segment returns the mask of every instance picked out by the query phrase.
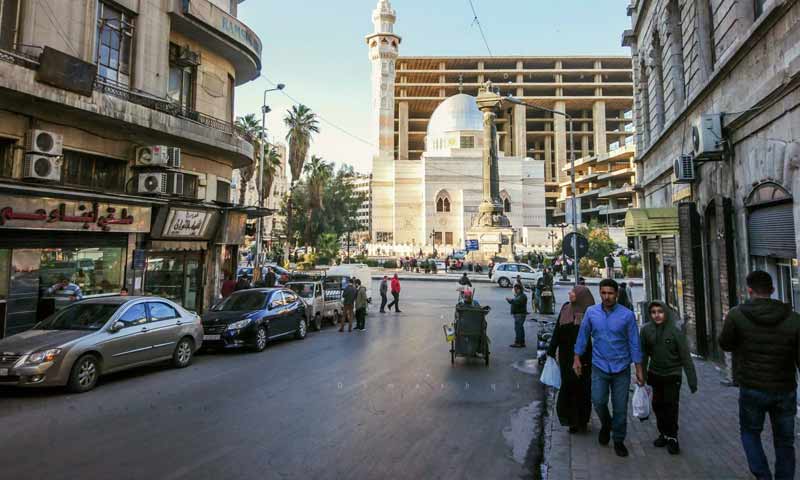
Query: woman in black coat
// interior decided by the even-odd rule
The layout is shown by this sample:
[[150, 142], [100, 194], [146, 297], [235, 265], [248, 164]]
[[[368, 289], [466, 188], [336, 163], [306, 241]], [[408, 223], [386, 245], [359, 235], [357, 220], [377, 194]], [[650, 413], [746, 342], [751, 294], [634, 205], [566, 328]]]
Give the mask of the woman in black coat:
[[569, 301], [562, 306], [559, 316], [547, 353], [551, 357], [558, 359], [561, 376], [561, 388], [558, 394], [556, 409], [561, 425], [568, 426], [571, 434], [581, 430], [585, 431], [591, 416], [591, 344], [581, 358], [583, 374], [579, 377], [573, 371], [574, 348], [584, 313], [589, 306], [594, 305], [595, 301], [588, 288], [579, 285], [569, 292]]

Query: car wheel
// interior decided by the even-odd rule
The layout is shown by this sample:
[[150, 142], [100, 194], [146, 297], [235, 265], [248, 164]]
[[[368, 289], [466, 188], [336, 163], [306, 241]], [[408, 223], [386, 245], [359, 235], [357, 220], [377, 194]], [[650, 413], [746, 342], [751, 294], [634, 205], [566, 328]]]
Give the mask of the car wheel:
[[193, 341], [190, 339], [185, 337], [180, 340], [177, 345], [173, 354], [172, 361], [173, 368], [183, 368], [188, 366], [191, 362], [193, 358]]
[[266, 328], [262, 325], [257, 328], [255, 336], [255, 340], [253, 346], [253, 351], [258, 352], [262, 352], [266, 348], [268, 341], [268, 334]]
[[321, 331], [322, 329], [322, 317], [318, 312], [315, 316], [314, 323], [314, 330], [317, 331]]
[[99, 376], [99, 360], [93, 355], [89, 354], [81, 357], [74, 363], [70, 375], [68, 385], [68, 390], [74, 393], [83, 393], [92, 389], [96, 386]]
[[295, 338], [301, 340], [305, 338], [307, 333], [307, 320], [305, 319], [301, 319], [298, 325], [298, 327], [295, 334]]
[[500, 277], [502, 278], [498, 279], [498, 285], [502, 288], [507, 288], [511, 286], [510, 280], [504, 277]]

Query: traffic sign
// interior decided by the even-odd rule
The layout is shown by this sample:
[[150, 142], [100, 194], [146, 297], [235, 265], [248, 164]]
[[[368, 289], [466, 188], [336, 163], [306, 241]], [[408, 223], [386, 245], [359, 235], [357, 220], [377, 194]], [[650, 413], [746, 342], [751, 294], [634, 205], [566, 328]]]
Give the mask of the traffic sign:
[[575, 259], [573, 248], [573, 237], [577, 235], [577, 249], [578, 257], [585, 257], [588, 251], [589, 243], [586, 237], [579, 233], [572, 232], [566, 235], [563, 240], [562, 247], [564, 253], [567, 257]]
[[479, 249], [479, 242], [476, 238], [472, 240], [466, 240], [465, 243], [465, 250], [468, 251], [478, 251]]

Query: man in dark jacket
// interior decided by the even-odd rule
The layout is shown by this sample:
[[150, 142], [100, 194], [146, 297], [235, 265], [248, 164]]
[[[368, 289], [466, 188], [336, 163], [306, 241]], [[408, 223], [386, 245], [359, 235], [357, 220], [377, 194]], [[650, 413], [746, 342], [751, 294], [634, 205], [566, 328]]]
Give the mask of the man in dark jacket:
[[718, 341], [723, 350], [730, 352], [737, 358], [737, 366], [734, 371], [734, 380], [740, 387], [740, 429], [742, 442], [751, 472], [758, 479], [773, 479], [762, 445], [761, 434], [766, 413], [769, 413], [772, 425], [775, 456], [775, 479], [795, 479], [794, 418], [797, 410], [796, 379], [797, 369], [800, 364], [800, 315], [792, 311], [791, 306], [770, 298], [774, 290], [771, 277], [765, 271], [753, 271], [746, 278], [749, 300], [743, 304], [730, 310]]
[[521, 285], [522, 284], [515, 284], [513, 288], [515, 297], [506, 299], [511, 306], [511, 313], [514, 319], [515, 331], [515, 342], [509, 346], [515, 348], [525, 348], [525, 343], [524, 322], [527, 315], [527, 298]]
[[266, 287], [271, 288], [275, 287], [277, 278], [275, 272], [272, 268], [267, 267], [267, 271], [265, 277], [265, 283]]
[[384, 275], [380, 285], [380, 294], [381, 298], [380, 313], [386, 313], [385, 309], [388, 299], [387, 300], [388, 288], [388, 276]]
[[343, 291], [342, 295], [343, 309], [343, 313], [342, 322], [338, 331], [343, 333], [345, 321], [348, 325], [348, 331], [352, 331], [352, 322], [354, 314], [354, 306], [357, 294], [357, 290], [352, 279], [348, 278], [346, 286]]

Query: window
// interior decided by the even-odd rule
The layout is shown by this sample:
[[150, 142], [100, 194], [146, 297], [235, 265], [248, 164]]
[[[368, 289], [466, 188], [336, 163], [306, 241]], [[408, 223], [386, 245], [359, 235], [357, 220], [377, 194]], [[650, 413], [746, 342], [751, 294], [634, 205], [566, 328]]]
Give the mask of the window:
[[283, 292], [284, 299], [284, 303], [287, 305], [291, 304], [297, 301], [298, 297], [293, 293], [289, 292]]
[[183, 176], [184, 187], [183, 196], [187, 198], [196, 199], [198, 198], [198, 176], [184, 173]]
[[217, 180], [217, 196], [216, 201], [224, 203], [230, 203], [230, 184], [227, 182], [221, 180]]
[[63, 184], [82, 186], [105, 191], [124, 192], [127, 162], [120, 160], [74, 151], [64, 150]]
[[436, 204], [436, 213], [448, 213], [451, 211], [451, 207], [449, 198], [445, 194], [440, 194], [437, 199]]
[[147, 303], [150, 314], [151, 321], [155, 322], [160, 321], [173, 319], [181, 317], [180, 316], [177, 311], [172, 307], [164, 303], [158, 302], [149, 302]]
[[143, 303], [141, 303], [131, 307], [120, 317], [118, 321], [122, 322], [125, 327], [140, 325], [147, 323], [147, 316], [145, 306]]
[[19, 20], [19, 0], [0, 0], [0, 49], [9, 50], [14, 50], [16, 46]]
[[285, 305], [285, 303], [283, 295], [281, 292], [276, 292], [272, 295], [269, 306], [270, 309], [274, 309]]
[[443, 235], [442, 237], [442, 232], [434, 232], [434, 245], [441, 245], [442, 243]]
[[190, 111], [194, 110], [194, 90], [196, 71], [194, 66], [181, 64], [178, 60], [181, 56], [181, 47], [174, 44], [170, 44], [170, 60], [169, 75], [168, 96], [171, 101], [181, 106], [182, 110], [186, 111]]
[[124, 248], [106, 247], [96, 248], [52, 248], [36, 250], [36, 254], [39, 258], [39, 266], [38, 279], [42, 295], [45, 296], [46, 290], [63, 278], [67, 278], [71, 282], [79, 286], [84, 296], [100, 294], [118, 293], [123, 283], [126, 256]]
[[15, 141], [8, 139], [0, 139], [0, 177], [12, 177], [13, 173], [13, 169], [14, 149]]
[[518, 270], [518, 265], [514, 264], [510, 264], [506, 265], [505, 271], [513, 272], [517, 272]]
[[468, 149], [475, 148], [475, 137], [473, 136], [461, 136], [460, 139], [460, 148], [464, 149]]
[[505, 213], [507, 213], [511, 212], [511, 204], [509, 199], [507, 198], [506, 197], [503, 201], [503, 208]]
[[525, 273], [532, 273], [532, 269], [529, 266], [525, 265], [518, 265], [518, 268], [520, 272]]
[[448, 245], [453, 245], [453, 232], [445, 232], [445, 244]]
[[764, 4], [765, 6], [767, 0], [754, 0], [754, 10], [755, 18], [759, 17], [763, 14], [764, 10]]
[[130, 83], [132, 52], [132, 41], [134, 26], [132, 16], [122, 10], [99, 1], [98, 7], [96, 60], [98, 65], [98, 75], [109, 82], [128, 87]]

